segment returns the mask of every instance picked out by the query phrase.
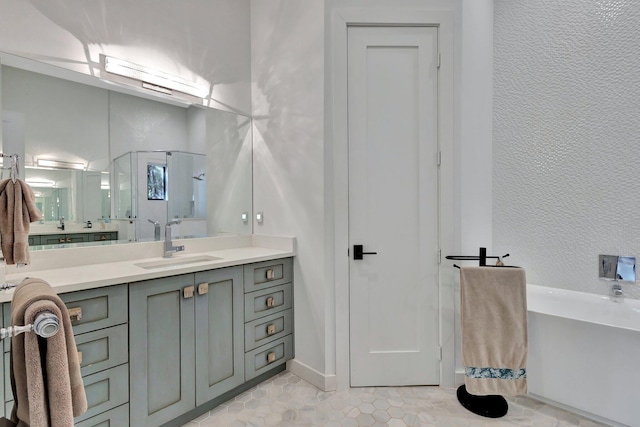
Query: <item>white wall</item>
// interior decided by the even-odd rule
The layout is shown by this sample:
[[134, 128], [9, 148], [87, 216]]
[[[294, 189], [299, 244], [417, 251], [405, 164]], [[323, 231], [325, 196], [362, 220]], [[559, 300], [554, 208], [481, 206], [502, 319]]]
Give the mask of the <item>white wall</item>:
[[[292, 234], [297, 237], [298, 255], [295, 266], [296, 294], [296, 359], [328, 377], [336, 373], [336, 340], [335, 279], [333, 275], [333, 184], [330, 135], [322, 132], [327, 113], [321, 108], [329, 108], [323, 86], [331, 74], [330, 62], [331, 45], [323, 51], [332, 9], [346, 7], [382, 8], [386, 7], [452, 11], [454, 15], [455, 97], [455, 217], [456, 231], [454, 248], [476, 252], [479, 246], [491, 247], [491, 153], [492, 1], [379, 1], [344, 0], [305, 2], [304, 6], [293, 0], [268, 1], [254, 0], [251, 5], [253, 102], [255, 124], [254, 145], [254, 211], [264, 210], [264, 225], [255, 224], [255, 233]], [[457, 313], [446, 312], [450, 322]], [[319, 15], [323, 13], [326, 20], [323, 24]]]
[[99, 55], [103, 54], [131, 61], [197, 82], [206, 82], [212, 85], [211, 95], [206, 99], [206, 105], [249, 114], [251, 110], [250, 61], [249, 0], [184, 0], [172, 2], [158, 2], [154, 0], [123, 0], [95, 1], [73, 0], [37, 2], [18, 0], [2, 0], [0, 19], [0, 51], [27, 57], [91, 75], [99, 75]]
[[150, 151], [154, 150], [177, 151], [188, 151], [187, 109], [180, 107], [144, 99], [129, 95], [111, 92], [109, 103], [109, 140], [112, 160], [130, 151]]
[[[207, 235], [250, 234], [253, 228], [252, 213], [253, 190], [252, 185], [252, 145], [251, 118], [219, 110], [209, 109], [206, 113], [206, 155], [208, 159], [205, 180], [207, 184], [206, 206], [207, 230]], [[247, 223], [242, 220], [243, 212], [247, 213]]]
[[254, 233], [294, 235], [297, 240], [297, 256], [294, 263], [295, 297], [296, 358], [313, 369], [322, 373], [327, 372], [326, 338], [327, 332], [325, 306], [325, 288], [330, 285], [324, 278], [325, 248], [325, 233], [323, 149], [324, 99], [323, 94], [324, 0], [253, 0], [251, 4], [252, 70], [252, 89], [254, 128], [254, 211], [264, 211], [264, 224], [254, 223]]
[[108, 153], [109, 147], [108, 116], [108, 91], [101, 89], [10, 67], [3, 67], [2, 79], [3, 119], [9, 121], [5, 125], [7, 129], [7, 143], [11, 144], [13, 139], [23, 139], [25, 156], [21, 160], [21, 165], [34, 165], [35, 160], [40, 158], [72, 162], [81, 162], [94, 170], [106, 169], [109, 163]]
[[[640, 57], [637, 52], [640, 41], [640, 3], [632, 0], [597, 2], [582, 0], [553, 1], [495, 0], [494, 224], [494, 243], [498, 250], [511, 253], [513, 263], [526, 267], [528, 283], [598, 293], [609, 293], [610, 283], [598, 280], [598, 254], [640, 256], [640, 223], [637, 219], [640, 202], [637, 193], [640, 162], [640, 120], [638, 100], [640, 96]], [[640, 298], [640, 290], [636, 284], [622, 283], [625, 295]]]

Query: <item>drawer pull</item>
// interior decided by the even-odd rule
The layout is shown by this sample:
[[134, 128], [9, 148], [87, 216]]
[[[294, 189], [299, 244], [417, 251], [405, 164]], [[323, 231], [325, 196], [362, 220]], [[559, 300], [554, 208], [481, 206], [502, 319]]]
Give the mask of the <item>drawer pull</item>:
[[273, 269], [267, 269], [266, 272], [266, 278], [267, 280], [271, 280], [275, 279], [275, 270]]
[[270, 336], [276, 333], [276, 329], [274, 324], [271, 324], [267, 326], [267, 336]]
[[76, 321], [80, 321], [82, 318], [82, 308], [80, 307], [76, 307], [72, 308], [69, 308], [68, 311], [70, 319], [72, 322]]
[[275, 305], [275, 299], [272, 297], [268, 297], [266, 300], [266, 306], [269, 308], [273, 308]]
[[65, 238], [59, 238], [59, 243], [65, 243]]
[[82, 351], [78, 351], [77, 353], [78, 357], [78, 361], [80, 365], [82, 364], [83, 356]]
[[183, 295], [184, 299], [188, 299], [193, 297], [194, 296], [195, 288], [194, 286], [188, 286], [184, 288], [183, 289]]
[[209, 283], [202, 283], [198, 285], [198, 295], [204, 295], [208, 293], [208, 291]]
[[72, 242], [72, 238], [68, 237], [66, 240], [67, 243], [71, 243]]
[[267, 354], [267, 362], [268, 364], [273, 363], [276, 359], [276, 354], [275, 352], [271, 352]]
[[106, 240], [107, 239], [106, 235], [101, 235], [100, 240]]

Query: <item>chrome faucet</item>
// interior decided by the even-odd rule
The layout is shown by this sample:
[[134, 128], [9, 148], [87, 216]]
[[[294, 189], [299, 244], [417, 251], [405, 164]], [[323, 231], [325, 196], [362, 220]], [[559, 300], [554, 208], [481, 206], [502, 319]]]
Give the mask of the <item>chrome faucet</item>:
[[164, 257], [167, 258], [172, 257], [174, 252], [184, 251], [185, 248], [184, 245], [177, 246], [173, 246], [172, 239], [172, 232], [171, 225], [180, 224], [182, 220], [176, 219], [168, 221], [165, 227], [165, 246]]
[[60, 223], [57, 228], [62, 230], [66, 230], [65, 229], [64, 217], [60, 217]]
[[155, 241], [159, 241], [160, 239], [160, 223], [151, 219], [148, 219], [148, 221], [154, 225], [154, 239]]

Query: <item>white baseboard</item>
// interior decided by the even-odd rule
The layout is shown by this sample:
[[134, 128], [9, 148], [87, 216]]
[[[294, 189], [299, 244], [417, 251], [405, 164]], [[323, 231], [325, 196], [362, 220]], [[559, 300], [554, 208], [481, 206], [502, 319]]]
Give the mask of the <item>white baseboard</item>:
[[287, 361], [287, 370], [323, 391], [327, 392], [336, 390], [337, 388], [336, 374], [328, 375], [324, 374], [295, 359]]
[[456, 388], [463, 384], [464, 384], [464, 379], [465, 373], [464, 369], [457, 369], [455, 372], [455, 386]]

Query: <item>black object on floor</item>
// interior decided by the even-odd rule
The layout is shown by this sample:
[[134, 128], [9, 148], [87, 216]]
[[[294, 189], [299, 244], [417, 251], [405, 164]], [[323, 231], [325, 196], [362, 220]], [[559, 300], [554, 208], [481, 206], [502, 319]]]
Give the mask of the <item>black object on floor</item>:
[[478, 396], [470, 394], [467, 391], [465, 385], [461, 385], [457, 390], [457, 397], [462, 406], [471, 412], [484, 417], [493, 418], [500, 418], [507, 414], [508, 410], [508, 405], [506, 399], [499, 395], [494, 395]]

